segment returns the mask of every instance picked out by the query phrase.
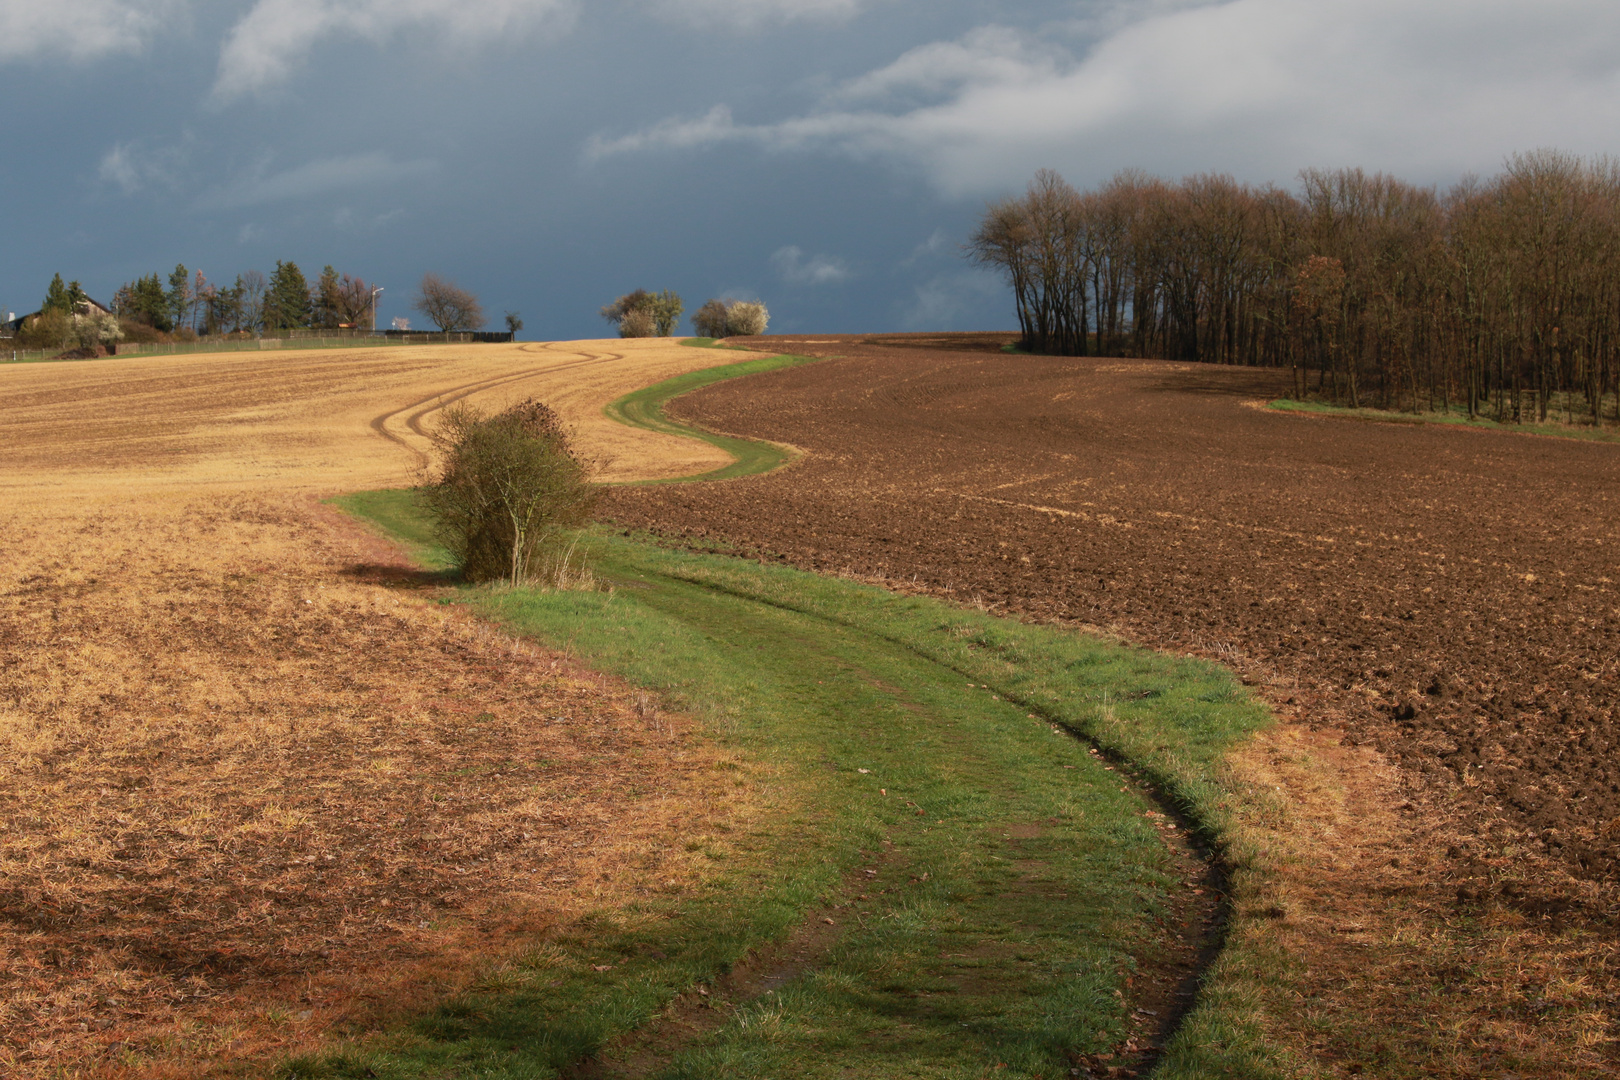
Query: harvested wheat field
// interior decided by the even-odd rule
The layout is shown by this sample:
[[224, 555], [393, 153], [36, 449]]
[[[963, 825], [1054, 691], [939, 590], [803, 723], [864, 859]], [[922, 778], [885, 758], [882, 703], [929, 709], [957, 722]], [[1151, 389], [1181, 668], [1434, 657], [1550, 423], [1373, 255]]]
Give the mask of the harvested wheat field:
[[772, 348], [827, 357], [823, 362], [708, 388], [673, 403], [670, 413], [729, 433], [790, 443], [808, 452], [792, 469], [731, 483], [619, 489], [607, 512], [621, 521], [681, 537], [687, 545], [745, 551], [1046, 621], [1097, 628], [1146, 645], [1214, 658], [1237, 669], [1285, 721], [1235, 764], [1237, 778], [1285, 799], [1289, 824], [1266, 841], [1290, 861], [1273, 908], [1249, 913], [1295, 965], [1273, 1011], [1274, 1035], [1340, 1076], [1351, 1061], [1384, 1060], [1397, 1075], [1506, 1076], [1503, 1059], [1535, 1062], [1544, 1077], [1615, 1075], [1620, 994], [1620, 445], [1283, 413], [1262, 406], [1286, 392], [1287, 372], [1157, 362], [1012, 356], [998, 352], [1008, 335], [769, 340]]
[[462, 397], [492, 406], [534, 395], [565, 412], [603, 478], [630, 479], [703, 471], [727, 460], [706, 445], [608, 423], [601, 406], [631, 389], [738, 357], [662, 342], [615, 342], [148, 358], [0, 367], [0, 657], [0, 1075], [177, 1076], [312, 1045], [329, 1032], [431, 999], [463, 982], [516, 931], [565, 922], [584, 907], [682, 884], [684, 851], [669, 836], [740, 807], [705, 778], [707, 748], [679, 724], [646, 725], [629, 689], [442, 608], [397, 554], [318, 501], [330, 493], [411, 483], [434, 410]]

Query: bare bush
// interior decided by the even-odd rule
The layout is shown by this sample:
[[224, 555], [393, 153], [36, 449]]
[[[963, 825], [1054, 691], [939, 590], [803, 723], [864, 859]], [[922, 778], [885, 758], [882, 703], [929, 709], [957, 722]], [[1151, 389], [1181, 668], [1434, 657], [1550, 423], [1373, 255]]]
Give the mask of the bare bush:
[[727, 301], [719, 299], [710, 299], [690, 317], [694, 331], [698, 336], [714, 339], [726, 337], [728, 317]]
[[684, 306], [682, 298], [670, 289], [654, 294], [642, 288], [620, 297], [599, 310], [603, 318], [617, 325], [621, 337], [671, 336], [678, 325]]
[[633, 311], [649, 309], [654, 297], [644, 289], [638, 289], [630, 293], [622, 295], [613, 302], [600, 308], [600, 315], [608, 322], [617, 325], [622, 323], [626, 315]]
[[710, 298], [692, 317], [693, 328], [699, 336], [718, 339], [730, 336], [750, 336], [764, 333], [769, 321], [769, 312], [762, 302], [745, 301], [729, 298]]
[[656, 336], [656, 319], [651, 310], [644, 308], [637, 308], [627, 312], [619, 322], [619, 335], [623, 338], [642, 338]]
[[46, 350], [69, 348], [74, 342], [72, 319], [66, 312], [59, 310], [46, 310], [26, 322], [17, 334], [17, 342], [23, 349]]
[[72, 334], [81, 348], [112, 347], [124, 338], [124, 333], [116, 316], [91, 309], [84, 314], [74, 315], [72, 319]]
[[471, 331], [480, 329], [484, 325], [485, 315], [476, 297], [471, 293], [458, 287], [452, 282], [430, 273], [424, 276], [419, 287], [419, 294], [411, 306], [434, 323], [440, 331]]
[[557, 414], [545, 404], [530, 400], [490, 416], [463, 402], [446, 409], [434, 437], [442, 454], [441, 466], [418, 489], [442, 540], [468, 581], [481, 582], [505, 579], [515, 585], [537, 583], [558, 587], [583, 576], [582, 559], [576, 560], [578, 531], [587, 523], [599, 497]]
[[769, 323], [769, 313], [763, 302], [741, 301], [731, 301], [727, 314], [727, 336], [751, 336], [764, 334]]

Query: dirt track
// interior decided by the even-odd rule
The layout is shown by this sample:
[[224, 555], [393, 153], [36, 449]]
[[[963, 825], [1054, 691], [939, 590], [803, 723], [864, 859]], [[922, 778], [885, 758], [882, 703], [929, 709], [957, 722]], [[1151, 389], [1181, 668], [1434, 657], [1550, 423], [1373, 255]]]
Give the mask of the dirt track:
[[[1435, 790], [1478, 811], [1482, 835], [1451, 850], [1463, 878], [1473, 858], [1517, 852], [1548, 857], [1581, 879], [1613, 880], [1620, 846], [1620, 446], [1599, 443], [1284, 414], [1254, 406], [1282, 393], [1282, 380], [1265, 371], [1135, 361], [1011, 357], [975, 339], [881, 339], [770, 341], [770, 348], [840, 357], [680, 398], [672, 412], [721, 430], [792, 443], [811, 452], [797, 467], [747, 482], [624, 490], [612, 505], [618, 519], [739, 544], [807, 567], [883, 578], [1048, 618], [1102, 626], [1145, 644], [1221, 657], [1259, 683], [1284, 714], [1342, 724], [1352, 739], [1370, 740]], [[1532, 901], [1559, 907], [1574, 894]]]

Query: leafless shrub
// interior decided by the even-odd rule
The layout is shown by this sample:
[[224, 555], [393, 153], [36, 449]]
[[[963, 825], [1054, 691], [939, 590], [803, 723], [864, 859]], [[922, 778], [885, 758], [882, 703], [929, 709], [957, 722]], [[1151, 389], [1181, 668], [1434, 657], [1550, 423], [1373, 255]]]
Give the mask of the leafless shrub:
[[768, 326], [769, 318], [768, 310], [762, 302], [742, 301], [731, 301], [728, 307], [727, 316], [727, 336], [750, 336], [763, 334]]
[[490, 417], [463, 402], [446, 409], [435, 437], [443, 456], [440, 469], [418, 488], [444, 542], [468, 581], [481, 582], [505, 579], [515, 585], [540, 583], [560, 588], [588, 581], [578, 549], [579, 532], [587, 522], [599, 497], [557, 414], [541, 402], [529, 400]]
[[649, 309], [639, 308], [628, 311], [619, 322], [619, 335], [623, 338], [642, 338], [656, 336], [656, 324], [655, 317]]
[[642, 288], [621, 297], [599, 310], [603, 318], [617, 325], [621, 337], [671, 336], [678, 325], [684, 306], [682, 298], [670, 289], [654, 294]]
[[81, 348], [111, 347], [124, 338], [124, 333], [116, 316], [91, 309], [84, 314], [77, 314], [72, 317], [72, 333]]
[[692, 317], [693, 328], [699, 336], [714, 338], [763, 334], [769, 321], [769, 314], [764, 304], [759, 302], [744, 301], [729, 297], [709, 299]]
[[66, 312], [49, 309], [24, 323], [17, 335], [17, 342], [23, 349], [46, 350], [69, 348], [73, 343], [75, 335], [71, 318]]
[[690, 317], [695, 334], [701, 337], [716, 339], [725, 337], [727, 333], [728, 318], [727, 301], [715, 298], [709, 300]]

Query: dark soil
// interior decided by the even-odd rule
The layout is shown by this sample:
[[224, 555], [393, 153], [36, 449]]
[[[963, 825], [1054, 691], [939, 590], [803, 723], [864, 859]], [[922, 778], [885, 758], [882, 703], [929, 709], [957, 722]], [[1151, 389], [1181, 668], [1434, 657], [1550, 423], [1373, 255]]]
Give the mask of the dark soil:
[[[1613, 883], [1620, 862], [1620, 448], [1597, 442], [1282, 413], [1258, 406], [1286, 393], [1287, 373], [1148, 361], [1035, 357], [1000, 353], [1006, 334], [759, 341], [772, 349], [833, 357], [826, 362], [716, 385], [673, 402], [671, 414], [726, 432], [790, 443], [809, 452], [793, 468], [730, 483], [617, 488], [608, 501], [610, 516], [706, 546], [735, 546], [811, 569], [876, 578], [1041, 619], [1099, 626], [1146, 645], [1221, 658], [1287, 712], [1344, 728], [1348, 741], [1368, 741], [1405, 767], [1416, 790], [1435, 793], [1479, 822], [1451, 851], [1462, 877], [1478, 846], [1511, 840], [1575, 881]], [[1544, 881], [1537, 902], [1562, 908], [1589, 888], [1553, 895]]]

